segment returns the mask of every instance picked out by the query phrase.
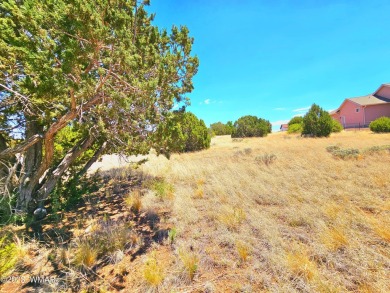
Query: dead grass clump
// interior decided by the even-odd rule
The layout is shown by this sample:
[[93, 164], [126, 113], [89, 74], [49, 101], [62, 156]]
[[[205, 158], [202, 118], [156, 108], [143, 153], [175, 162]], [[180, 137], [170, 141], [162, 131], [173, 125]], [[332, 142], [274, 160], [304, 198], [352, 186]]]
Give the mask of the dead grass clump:
[[308, 281], [312, 280], [318, 276], [318, 270], [317, 266], [315, 262], [311, 260], [305, 251], [300, 251], [302, 252], [293, 252], [287, 253], [286, 258], [288, 267], [291, 272], [295, 275], [303, 278]]
[[241, 224], [246, 218], [246, 216], [245, 211], [241, 208], [236, 207], [230, 208], [232, 207], [226, 207], [226, 208], [222, 210], [218, 217], [219, 221], [225, 225], [229, 230], [236, 231]]
[[199, 258], [195, 252], [186, 250], [182, 248], [182, 249], [179, 250], [179, 257], [182, 262], [184, 266], [185, 271], [188, 278], [191, 282], [193, 280], [198, 269], [199, 262]]
[[348, 237], [347, 237], [345, 228], [341, 227], [331, 226], [333, 227], [326, 227], [321, 233], [321, 241], [326, 247], [332, 251], [336, 251], [337, 250], [345, 247], [348, 246], [349, 242]]
[[89, 268], [93, 267], [96, 263], [98, 256], [99, 251], [97, 247], [93, 246], [89, 241], [83, 241], [79, 243], [74, 255], [73, 263], [78, 267], [81, 268]]
[[142, 206], [142, 201], [141, 192], [138, 190], [134, 190], [129, 194], [127, 195], [125, 199], [125, 203], [130, 210], [134, 213], [138, 215], [141, 210]]
[[390, 243], [390, 231], [389, 229], [390, 225], [390, 221], [387, 220], [381, 221], [377, 219], [372, 216], [368, 216], [368, 214], [366, 217], [373, 231], [382, 239]]
[[143, 272], [143, 276], [145, 280], [148, 284], [149, 285], [153, 287], [158, 287], [163, 281], [165, 277], [164, 269], [162, 265], [158, 263], [156, 256], [156, 252], [153, 251], [149, 257], [147, 259], [144, 265]]
[[194, 194], [194, 198], [200, 199], [204, 198], [204, 188], [205, 180], [203, 179], [199, 179], [196, 183], [196, 189]]
[[241, 262], [246, 262], [250, 256], [251, 250], [250, 246], [242, 241], [238, 240], [235, 244], [237, 253], [238, 253], [239, 258]]

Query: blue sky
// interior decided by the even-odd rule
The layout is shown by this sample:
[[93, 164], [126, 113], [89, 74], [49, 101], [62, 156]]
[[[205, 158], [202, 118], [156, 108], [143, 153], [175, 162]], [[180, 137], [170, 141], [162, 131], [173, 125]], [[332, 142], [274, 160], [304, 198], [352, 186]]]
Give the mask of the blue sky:
[[200, 58], [199, 70], [194, 80], [195, 90], [190, 94], [191, 106], [187, 108], [208, 124], [219, 121], [224, 122], [233, 121], [244, 115], [253, 115], [270, 120], [274, 125], [274, 130], [279, 129], [280, 123], [287, 121], [294, 116], [303, 114], [311, 104], [316, 103], [327, 110], [336, 109], [345, 98], [369, 94], [373, 92], [383, 83], [390, 82], [390, 1], [368, 0], [335, 1], [281, 0], [268, 1], [254, 0], [151, 0], [151, 5], [148, 10], [156, 13], [155, 24], [161, 28], [170, 29], [172, 25], [187, 25], [194, 40], [193, 53]]

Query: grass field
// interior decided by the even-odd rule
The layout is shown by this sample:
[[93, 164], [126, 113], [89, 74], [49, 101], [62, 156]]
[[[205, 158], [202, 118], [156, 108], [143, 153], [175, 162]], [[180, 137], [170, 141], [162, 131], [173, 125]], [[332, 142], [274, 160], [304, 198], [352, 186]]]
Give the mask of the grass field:
[[[380, 135], [365, 131], [336, 133], [329, 138], [311, 139], [277, 133], [264, 138], [255, 138], [233, 141], [229, 136], [213, 138], [211, 149], [203, 152], [173, 156], [170, 161], [161, 158], [148, 162], [144, 167], [145, 172], [157, 176], [164, 176], [175, 188], [171, 220], [178, 233], [175, 247], [184, 249], [192, 247], [199, 260], [199, 264], [194, 282], [186, 286], [178, 281], [175, 266], [166, 265], [166, 280], [160, 287], [167, 291], [173, 288], [215, 288], [216, 292], [226, 291], [249, 292], [269, 291], [280, 292], [298, 291], [309, 292], [390, 292], [390, 149], [376, 152], [374, 146], [390, 145], [390, 135]], [[353, 157], [338, 158], [326, 150], [332, 144], [344, 149], [356, 148], [361, 152]], [[174, 249], [170, 258], [177, 259]]]
[[[118, 260], [99, 265], [94, 271], [95, 286], [89, 285], [90, 291], [103, 292], [345, 292], [390, 292], [390, 134], [374, 134], [368, 131], [352, 131], [334, 134], [329, 138], [305, 138], [278, 132], [265, 138], [250, 138], [233, 141], [229, 136], [215, 137], [209, 150], [172, 156], [170, 160], [153, 156], [135, 172], [124, 168], [116, 178], [128, 178], [126, 172], [143, 175], [137, 186], [133, 186], [128, 194], [118, 193], [121, 209], [111, 208], [110, 217], [115, 219], [120, 213], [134, 232], [131, 237], [132, 248], [126, 247]], [[85, 246], [69, 246], [65, 252], [58, 247], [44, 248], [47, 254], [66, 255], [70, 259]], [[71, 260], [74, 266], [77, 261], [85, 266], [98, 262], [99, 253], [87, 250], [91, 259]], [[95, 227], [84, 222], [72, 231], [73, 242], [81, 241], [78, 231]], [[115, 183], [112, 178], [101, 193], [107, 195], [115, 194]], [[119, 232], [111, 237], [113, 244], [123, 238]], [[138, 244], [141, 248], [135, 253], [130, 253]], [[62, 269], [70, 271], [68, 263]], [[125, 230], [124, 238], [130, 238]], [[106, 215], [107, 211], [94, 216]], [[145, 225], [150, 220], [154, 225]]]

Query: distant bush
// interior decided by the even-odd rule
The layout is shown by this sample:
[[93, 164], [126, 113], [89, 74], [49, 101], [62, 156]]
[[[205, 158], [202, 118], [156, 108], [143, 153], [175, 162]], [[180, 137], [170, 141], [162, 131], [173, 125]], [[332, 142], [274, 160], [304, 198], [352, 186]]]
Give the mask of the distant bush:
[[248, 115], [240, 118], [234, 123], [234, 128], [231, 136], [232, 138], [243, 137], [263, 137], [270, 133], [271, 133], [272, 127], [271, 123], [269, 121], [255, 116]]
[[305, 135], [315, 137], [328, 137], [332, 131], [332, 119], [328, 112], [324, 110], [316, 104], [313, 104], [307, 114], [303, 118], [303, 129], [302, 134]]
[[343, 130], [343, 126], [337, 121], [333, 119], [332, 120], [332, 132], [333, 132], [337, 133], [342, 131]]
[[169, 157], [170, 153], [179, 153], [197, 151], [209, 148], [210, 146], [211, 138], [210, 133], [203, 120], [196, 117], [193, 113], [176, 111], [172, 115], [166, 122], [160, 124], [155, 134], [155, 139], [157, 143], [163, 141], [164, 143], [162, 148], [156, 149], [157, 153], [161, 153]]
[[234, 127], [232, 121], [229, 121], [225, 124], [221, 122], [214, 123], [210, 125], [210, 129], [212, 130], [215, 135], [231, 135]]
[[379, 133], [390, 132], [390, 117], [382, 117], [375, 120], [370, 123], [369, 127], [371, 131]]
[[288, 123], [289, 126], [295, 124], [302, 124], [303, 122], [303, 117], [299, 116], [295, 116], [297, 117], [293, 117]]
[[331, 153], [335, 152], [336, 151], [340, 150], [340, 146], [336, 145], [332, 145], [327, 147], [326, 146], [326, 150]]
[[270, 154], [266, 153], [266, 154], [259, 156], [258, 155], [255, 159], [255, 161], [264, 163], [264, 164], [268, 166], [269, 165], [274, 162], [277, 158], [278, 157], [274, 154]]
[[290, 134], [301, 133], [303, 129], [303, 127], [302, 123], [295, 123], [290, 125], [289, 124], [287, 132]]

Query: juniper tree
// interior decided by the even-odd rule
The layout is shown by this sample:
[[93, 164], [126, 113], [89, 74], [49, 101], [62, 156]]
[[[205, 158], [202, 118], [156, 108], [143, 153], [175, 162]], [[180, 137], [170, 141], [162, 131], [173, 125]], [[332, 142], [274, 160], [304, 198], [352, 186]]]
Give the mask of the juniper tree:
[[[62, 175], [76, 162], [87, 165], [105, 151], [114, 151], [129, 154], [146, 153], [155, 141], [151, 139], [156, 128], [176, 103], [187, 101], [185, 95], [193, 89], [192, 79], [198, 68], [198, 59], [191, 55], [192, 39], [187, 28], [173, 26], [170, 32], [160, 29], [152, 24], [154, 15], [148, 14], [145, 8], [149, 1], [138, 2], [133, 0], [3, 0], [0, 5], [0, 100], [1, 138], [18, 137], [22, 140], [15, 146], [1, 151], [0, 158], [7, 161], [17, 153], [23, 153], [23, 167], [19, 178], [17, 208], [23, 210], [30, 210], [42, 205]], [[56, 158], [55, 143], [59, 141], [57, 135], [67, 127], [76, 133], [73, 144], [65, 144]], [[83, 160], [79, 160], [87, 151], [91, 154]]]

